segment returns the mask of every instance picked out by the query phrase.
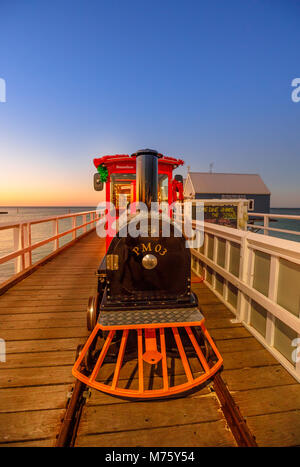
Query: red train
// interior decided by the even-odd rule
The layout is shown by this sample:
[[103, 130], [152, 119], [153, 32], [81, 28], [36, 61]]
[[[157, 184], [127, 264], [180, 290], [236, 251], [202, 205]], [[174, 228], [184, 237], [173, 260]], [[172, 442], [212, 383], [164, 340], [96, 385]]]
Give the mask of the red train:
[[[73, 375], [86, 384], [99, 390], [118, 396], [142, 399], [169, 397], [192, 389], [208, 380], [221, 368], [223, 360], [205, 326], [205, 320], [199, 308], [197, 298], [191, 288], [191, 254], [178, 225], [172, 219], [171, 209], [168, 218], [158, 210], [156, 231], [151, 230], [151, 216], [148, 212], [144, 214], [147, 227], [140, 235], [133, 237], [129, 234], [129, 223], [136, 220], [137, 212], [129, 211], [127, 222], [120, 227], [113, 238], [107, 235], [107, 251], [97, 271], [98, 287], [96, 297], [91, 297], [87, 311], [88, 327], [91, 333], [73, 368]], [[166, 203], [170, 205], [175, 201], [183, 201], [182, 176], [172, 177], [173, 170], [183, 164], [182, 160], [164, 156], [156, 151], [145, 148], [131, 155], [104, 156], [93, 161], [98, 170], [94, 180], [95, 189], [100, 190], [106, 185], [106, 200], [115, 203], [117, 217], [121, 215], [131, 202], [144, 203], [149, 209], [153, 203]], [[177, 368], [181, 368], [181, 376], [178, 381], [174, 376]], [[135, 370], [133, 377], [128, 377], [129, 369]], [[169, 231], [169, 237], [162, 234]]]

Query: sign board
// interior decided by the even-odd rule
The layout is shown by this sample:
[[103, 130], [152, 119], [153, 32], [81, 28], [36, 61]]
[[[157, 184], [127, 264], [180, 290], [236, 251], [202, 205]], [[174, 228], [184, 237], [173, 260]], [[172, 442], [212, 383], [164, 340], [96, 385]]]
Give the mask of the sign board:
[[[237, 228], [238, 216], [238, 205], [234, 205], [218, 204], [214, 205], [210, 204], [208, 205], [204, 203], [204, 208], [203, 206], [204, 214], [204, 221], [207, 222], [213, 223], [230, 227]], [[196, 217], [196, 209], [203, 209], [199, 206], [193, 204], [192, 218], [195, 219]]]

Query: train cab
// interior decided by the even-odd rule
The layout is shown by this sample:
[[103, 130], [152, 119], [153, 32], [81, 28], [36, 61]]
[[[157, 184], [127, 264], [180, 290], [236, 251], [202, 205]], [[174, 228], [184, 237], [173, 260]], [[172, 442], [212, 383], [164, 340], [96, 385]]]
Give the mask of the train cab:
[[[100, 191], [105, 190], [105, 201], [113, 204], [115, 208], [116, 217], [119, 217], [128, 206], [137, 201], [136, 172], [136, 153], [130, 156], [125, 154], [119, 154], [115, 155], [106, 155], [100, 158], [95, 158], [93, 162], [97, 170], [94, 177], [94, 186], [95, 190]], [[166, 203], [169, 205], [176, 201], [183, 201], [183, 180], [182, 176], [178, 174], [173, 177], [173, 171], [178, 167], [184, 164], [183, 160], [170, 157], [159, 154], [158, 163], [158, 190], [157, 199], [159, 203]], [[107, 236], [107, 249], [113, 237]]]

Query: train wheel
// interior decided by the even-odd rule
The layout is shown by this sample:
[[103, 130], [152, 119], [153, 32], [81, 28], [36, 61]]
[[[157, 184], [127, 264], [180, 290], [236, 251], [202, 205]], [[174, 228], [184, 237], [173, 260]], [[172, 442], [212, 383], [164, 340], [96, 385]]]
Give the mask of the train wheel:
[[205, 350], [205, 357], [207, 361], [208, 362], [209, 362], [214, 354], [213, 353], [210, 347], [209, 346], [208, 342], [205, 340], [204, 344]]
[[91, 373], [94, 367], [94, 355], [93, 353], [89, 348], [85, 355], [84, 360], [85, 369], [86, 369], [88, 373]]
[[[89, 348], [85, 355], [83, 360], [82, 363], [84, 367], [85, 370], [89, 373], [91, 373], [93, 369], [94, 365], [94, 355], [93, 350]], [[79, 358], [84, 346], [85, 345], [78, 345], [76, 350], [76, 354], [75, 361]]]
[[79, 357], [84, 346], [84, 345], [81, 344], [77, 346], [75, 360], [76, 361]]
[[95, 296], [90, 296], [88, 301], [87, 312], [87, 328], [90, 332], [91, 331], [93, 330], [97, 323], [98, 315], [98, 294]]

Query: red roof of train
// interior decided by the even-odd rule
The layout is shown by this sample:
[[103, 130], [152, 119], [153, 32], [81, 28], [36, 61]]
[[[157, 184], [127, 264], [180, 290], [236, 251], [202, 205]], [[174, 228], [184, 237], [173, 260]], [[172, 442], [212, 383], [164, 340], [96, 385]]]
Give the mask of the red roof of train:
[[[104, 165], [112, 164], [116, 162], [128, 162], [129, 159], [134, 159], [137, 157], [135, 156], [131, 156], [127, 154], [118, 154], [114, 155], [106, 155], [99, 158], [95, 158], [93, 161], [96, 168], [101, 164], [106, 164]], [[166, 156], [161, 156], [163, 157], [158, 160], [160, 161], [174, 166], [174, 168], [184, 164], [184, 161], [181, 159], [177, 159], [172, 157]]]

